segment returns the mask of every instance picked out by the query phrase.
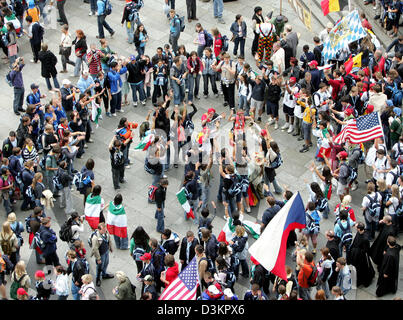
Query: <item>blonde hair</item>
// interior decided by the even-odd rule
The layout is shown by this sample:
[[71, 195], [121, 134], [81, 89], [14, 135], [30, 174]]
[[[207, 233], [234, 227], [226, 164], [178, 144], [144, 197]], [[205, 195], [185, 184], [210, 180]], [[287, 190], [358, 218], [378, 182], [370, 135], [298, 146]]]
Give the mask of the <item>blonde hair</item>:
[[120, 283], [125, 281], [126, 277], [126, 274], [122, 271], [117, 271], [115, 274], [116, 277]]
[[84, 274], [81, 278], [83, 283], [89, 284], [90, 283], [93, 281], [93, 278], [91, 274]]
[[243, 236], [245, 232], [245, 228], [242, 226], [238, 226], [240, 225], [236, 226], [235, 232], [236, 236], [242, 237]]
[[38, 172], [37, 173], [36, 172], [32, 181], [32, 189], [35, 189], [36, 185], [37, 184], [39, 180], [43, 179], [43, 177], [42, 173]]
[[400, 197], [399, 186], [395, 184], [393, 185], [392, 185], [391, 189], [392, 193], [392, 197], [396, 197], [400, 202]]
[[15, 266], [15, 271], [14, 269], [15, 274], [17, 277], [18, 278], [22, 277], [23, 275], [27, 273], [26, 270], [25, 262], [22, 260], [20, 260]]
[[383, 179], [378, 179], [377, 181], [377, 185], [380, 192], [382, 192], [386, 190], [387, 189], [386, 185], [386, 181]]
[[7, 220], [11, 223], [15, 222], [16, 220], [16, 214], [14, 212], [10, 212], [8, 215]]
[[343, 208], [344, 207], [345, 207], [349, 205], [351, 203], [352, 199], [351, 195], [345, 195], [342, 201]]
[[5, 221], [2, 226], [2, 228], [1, 235], [3, 239], [6, 239], [13, 235], [13, 232], [11, 228], [10, 223], [9, 221]]

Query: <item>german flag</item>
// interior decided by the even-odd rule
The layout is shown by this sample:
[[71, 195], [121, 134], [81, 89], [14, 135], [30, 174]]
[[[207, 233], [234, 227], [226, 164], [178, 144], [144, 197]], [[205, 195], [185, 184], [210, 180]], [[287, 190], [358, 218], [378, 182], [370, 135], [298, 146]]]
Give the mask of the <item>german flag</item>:
[[348, 0], [322, 0], [321, 2], [321, 6], [324, 16], [325, 16], [331, 12], [335, 12], [340, 11], [348, 4]]

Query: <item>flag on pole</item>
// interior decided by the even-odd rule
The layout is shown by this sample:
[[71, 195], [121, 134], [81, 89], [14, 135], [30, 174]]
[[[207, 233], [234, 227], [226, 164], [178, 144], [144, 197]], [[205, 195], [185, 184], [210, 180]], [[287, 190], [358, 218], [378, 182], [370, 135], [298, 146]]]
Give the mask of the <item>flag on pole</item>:
[[285, 261], [288, 235], [290, 231], [296, 229], [296, 228], [303, 229], [306, 223], [305, 218], [305, 211], [303, 202], [299, 193], [293, 194], [293, 196], [274, 217], [269, 223], [259, 238], [249, 249], [249, 252], [264, 268], [282, 279], [286, 280], [287, 276], [285, 268]]
[[185, 187], [182, 187], [176, 194], [177, 198], [179, 202], [182, 206], [186, 213], [188, 219], [190, 216], [190, 218], [195, 219], [194, 213], [193, 210], [190, 205], [186, 195], [187, 193]]
[[84, 214], [85, 212], [85, 218], [92, 229], [97, 229], [98, 227], [100, 216], [100, 212], [102, 211], [103, 207], [103, 201], [100, 195], [92, 197], [92, 194], [89, 194], [86, 199]]
[[353, 57], [351, 55], [350, 57], [344, 64], [345, 69], [347, 74], [352, 73], [350, 72], [354, 69], [352, 68], [360, 68], [361, 66], [361, 61], [363, 53], [364, 52], [362, 52], [357, 55]]
[[186, 267], [170, 285], [164, 290], [158, 300], [196, 300], [196, 292], [199, 285], [199, 280], [198, 267], [196, 257], [194, 257], [191, 261]]
[[367, 36], [367, 33], [363, 27], [357, 10], [355, 10], [349, 14], [339, 21], [333, 28], [330, 32], [327, 41], [323, 45], [322, 55], [326, 64], [329, 60], [334, 59], [339, 51], [347, 47], [349, 43], [356, 41]]
[[220, 242], [225, 242], [227, 245], [230, 240], [231, 240], [232, 236], [235, 231], [235, 225], [233, 225], [233, 220], [231, 217], [227, 217], [229, 218], [226, 218], [226, 222], [223, 228], [218, 236], [217, 241]]
[[333, 12], [342, 11], [342, 10], [348, 3], [348, 1], [346, 0], [322, 0], [321, 3], [322, 13], [323, 11], [324, 16], [325, 16], [331, 12]]
[[109, 205], [108, 213], [106, 221], [107, 225], [107, 229], [110, 234], [122, 238], [126, 238], [127, 236], [127, 217], [124, 208], [121, 204], [116, 206], [114, 204], [112, 200]]
[[150, 133], [149, 134], [142, 138], [142, 139], [138, 145], [133, 149], [138, 150], [146, 151], [152, 143], [154, 141], [155, 135]]
[[376, 138], [383, 137], [383, 130], [379, 114], [378, 112], [373, 112], [368, 115], [362, 116], [356, 119], [352, 119], [348, 121], [347, 125], [345, 125], [341, 132], [334, 138], [334, 143], [339, 144], [343, 143], [348, 137], [353, 144], [359, 144], [363, 142], [374, 140]]

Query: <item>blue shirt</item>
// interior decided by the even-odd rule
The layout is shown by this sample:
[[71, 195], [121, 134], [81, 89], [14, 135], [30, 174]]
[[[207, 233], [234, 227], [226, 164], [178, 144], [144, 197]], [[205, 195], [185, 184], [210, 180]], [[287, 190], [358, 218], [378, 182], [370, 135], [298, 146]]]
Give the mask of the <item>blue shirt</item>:
[[[92, 77], [90, 76], [89, 75], [87, 79], [85, 79], [81, 76], [78, 82], [77, 81], [77, 86], [81, 92], [82, 93], [83, 93], [88, 89], [91, 84], [94, 84], [94, 81]], [[95, 94], [94, 93], [94, 90], [92, 86], [91, 91], [91, 95]]]
[[145, 46], [145, 42], [142, 42], [142, 40], [145, 40], [145, 37], [143, 33], [141, 32], [139, 33], [140, 47], [144, 47]]
[[174, 35], [175, 37], [179, 36], [180, 32], [180, 20], [176, 15], [174, 18], [170, 20], [170, 33]]
[[105, 9], [105, 2], [101, 0], [98, 0], [97, 3], [98, 12], [97, 10], [98, 15], [104, 15]]
[[[29, 104], [33, 104], [34, 105], [38, 103], [40, 103], [40, 99], [41, 95], [39, 88], [36, 93], [31, 92], [27, 97], [27, 100]], [[43, 111], [39, 109], [41, 106], [42, 105], [38, 105], [37, 107], [36, 105], [36, 113], [38, 113], [38, 115], [43, 115]]]
[[110, 88], [111, 94], [115, 94], [119, 92], [121, 90], [119, 90], [122, 85], [122, 81], [120, 75], [125, 73], [127, 72], [127, 68], [123, 66], [119, 72], [112, 70], [108, 72], [108, 77], [110, 85]]

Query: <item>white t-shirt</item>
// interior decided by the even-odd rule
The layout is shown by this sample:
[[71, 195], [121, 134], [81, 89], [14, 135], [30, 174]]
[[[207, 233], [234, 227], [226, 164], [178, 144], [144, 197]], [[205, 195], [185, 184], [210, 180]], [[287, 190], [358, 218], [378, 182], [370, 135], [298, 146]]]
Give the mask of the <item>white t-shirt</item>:
[[395, 197], [392, 197], [388, 200], [392, 202], [389, 206], [388, 209], [388, 214], [390, 215], [394, 215], [396, 214], [396, 210], [399, 204], [399, 200]]
[[[385, 170], [390, 169], [390, 165], [386, 157], [384, 156], [382, 159], [378, 158], [375, 160], [374, 165], [377, 170]], [[386, 173], [381, 173], [377, 172], [374, 170], [373, 174], [373, 178], [376, 180], [381, 179], [385, 179]]]
[[[387, 186], [391, 186], [396, 175], [397, 175], [398, 178], [400, 175], [400, 167], [397, 166], [397, 167], [393, 169], [386, 174], [386, 184]], [[397, 179], [395, 183], [396, 185], [397, 181]]]
[[296, 85], [292, 86], [294, 87], [290, 87], [291, 93], [292, 91], [291, 95], [286, 89], [284, 95], [283, 103], [290, 108], [294, 108], [296, 103], [296, 99], [295, 94], [299, 92], [299, 87]]

